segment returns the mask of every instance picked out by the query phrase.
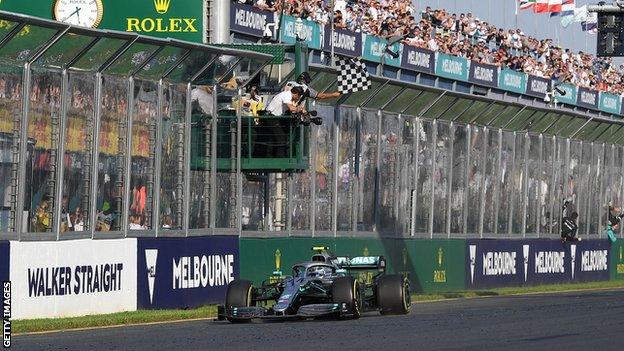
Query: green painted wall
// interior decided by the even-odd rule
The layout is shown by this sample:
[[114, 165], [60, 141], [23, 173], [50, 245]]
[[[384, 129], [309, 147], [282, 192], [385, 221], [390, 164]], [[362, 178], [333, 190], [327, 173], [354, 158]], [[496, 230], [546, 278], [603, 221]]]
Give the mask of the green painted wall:
[[409, 273], [413, 290], [417, 292], [452, 291], [465, 289], [465, 276], [464, 271], [465, 253], [463, 240], [422, 240], [400, 239], [352, 238], [271, 238], [267, 239], [244, 238], [240, 239], [241, 278], [253, 280], [255, 284], [260, 284], [262, 280], [267, 280], [277, 268], [285, 274], [289, 274], [293, 264], [303, 261], [308, 260], [313, 253], [311, 249], [314, 246], [329, 246], [334, 254], [347, 256], [382, 255], [386, 257], [388, 265], [388, 271], [392, 273]]
[[611, 280], [624, 280], [624, 240], [620, 239], [611, 245], [610, 258], [610, 262]]

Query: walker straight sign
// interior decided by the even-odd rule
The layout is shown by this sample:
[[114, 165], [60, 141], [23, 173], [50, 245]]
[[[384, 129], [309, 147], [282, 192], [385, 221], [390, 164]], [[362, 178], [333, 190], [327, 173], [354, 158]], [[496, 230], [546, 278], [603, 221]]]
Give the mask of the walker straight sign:
[[14, 319], [78, 316], [136, 310], [136, 239], [100, 240], [80, 240], [45, 242], [11, 242], [10, 274], [14, 296]]
[[147, 309], [180, 308], [193, 307], [209, 303], [217, 303], [223, 301], [228, 283], [239, 276], [239, 262], [238, 237], [230, 237], [208, 236], [206, 237], [178, 238], [138, 238], [137, 265], [137, 299], [139, 308]]

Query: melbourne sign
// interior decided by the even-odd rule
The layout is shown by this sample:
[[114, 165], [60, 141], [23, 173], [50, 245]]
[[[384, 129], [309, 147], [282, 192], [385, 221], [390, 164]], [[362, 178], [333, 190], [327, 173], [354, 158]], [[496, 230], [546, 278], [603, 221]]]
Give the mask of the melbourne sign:
[[[304, 20], [302, 22], [302, 31], [300, 39], [305, 41], [309, 48], [317, 49], [321, 49], [321, 26], [317, 23], [312, 21]], [[280, 38], [283, 43], [292, 44], [296, 43], [297, 35], [295, 28], [296, 18], [292, 16], [283, 15], [280, 27]]]
[[230, 10], [230, 27], [231, 31], [263, 38], [265, 29], [267, 29], [267, 25], [269, 25], [268, 30], [275, 31], [275, 17], [274, 13], [267, 11], [263, 11], [254, 7], [232, 2]]
[[467, 283], [467, 288], [481, 288], [501, 286], [514, 286], [521, 285], [524, 272], [522, 249], [518, 241], [488, 240], [468, 240], [466, 244], [467, 254], [466, 252], [467, 263], [466, 267]]
[[468, 61], [464, 58], [443, 54], [438, 54], [438, 55], [435, 73], [439, 76], [457, 80], [468, 81]]
[[104, 240], [87, 240], [51, 242], [15, 242], [11, 243], [10, 274], [14, 296], [14, 314], [16, 319], [74, 316], [136, 310], [136, 239]]
[[[115, 0], [101, 0], [101, 6], [95, 1], [81, 2], [83, 8], [77, 9], [76, 16], [80, 16], [80, 9], [86, 16], [86, 11], [93, 11], [99, 20], [94, 22], [93, 26], [104, 29], [110, 29], [128, 32], [133, 32], [143, 35], [178, 39], [203, 43], [205, 34], [204, 19], [204, 0], [135, 0], [131, 2]], [[0, 4], [0, 10], [20, 13], [48, 19], [71, 22], [74, 17], [57, 15], [57, 1], [53, 0], [26, 1], [20, 0], [3, 0]], [[91, 10], [91, 3], [95, 4]]]
[[332, 52], [332, 44], [334, 54], [344, 55], [350, 57], [357, 57], [361, 56], [362, 50], [362, 34], [346, 30], [337, 29], [336, 28], [332, 34], [331, 27], [326, 26], [325, 30], [324, 51], [328, 52]]
[[476, 63], [477, 62], [472, 61], [470, 65], [469, 76], [468, 80], [473, 83], [493, 87], [498, 87], [498, 67], [496, 66]]
[[365, 35], [362, 57], [366, 60], [379, 63], [383, 62], [386, 65], [401, 67], [401, 43], [396, 43], [389, 47], [389, 50], [398, 54], [399, 55], [395, 58], [389, 53], [387, 52], [386, 48], [388, 44], [388, 41], [371, 35]]
[[577, 101], [577, 87], [573, 85], [564, 83], [557, 85], [557, 88], [565, 93], [563, 95], [557, 91], [557, 89], [554, 90], [555, 97], [558, 102], [567, 104], [571, 105], [575, 105]]
[[576, 252], [571, 253], [572, 266], [574, 270], [573, 280], [578, 281], [608, 280], [610, 275], [609, 270], [609, 240], [589, 240], [583, 241], [577, 244], [570, 245], [571, 250]]
[[539, 77], [533, 75], [529, 75], [527, 81], [526, 94], [532, 96], [540, 98], [544, 98], [550, 89], [550, 80], [545, 78]]
[[621, 101], [620, 96], [602, 92], [600, 94], [600, 98], [599, 109], [606, 112], [614, 114], [619, 114], [621, 107]]
[[222, 302], [228, 283], [239, 277], [239, 262], [238, 237], [229, 237], [209, 236], [190, 238], [138, 238], [137, 282], [138, 292], [137, 298], [139, 308], [151, 309], [172, 308], [182, 308], [199, 306], [204, 304]]
[[466, 248], [467, 254], [466, 276], [468, 288], [485, 288], [503, 286], [512, 286], [563, 283], [575, 281], [593, 281], [609, 279], [608, 244], [607, 240], [589, 240], [576, 243], [569, 243], [563, 244], [558, 240], [536, 239], [532, 240], [468, 240]]
[[402, 63], [402, 67], [411, 70], [431, 74], [435, 74], [435, 53], [432, 51], [415, 47], [407, 46], [403, 46]]
[[578, 92], [577, 105], [583, 107], [593, 109], [598, 109], [599, 103], [599, 92], [585, 88], [579, 87]]
[[525, 93], [527, 84], [527, 75], [513, 70], [504, 69], [500, 71], [499, 82], [499, 88], [512, 92], [523, 94]]
[[9, 280], [9, 276], [10, 254], [10, 241], [0, 241], [0, 282], [7, 281]]

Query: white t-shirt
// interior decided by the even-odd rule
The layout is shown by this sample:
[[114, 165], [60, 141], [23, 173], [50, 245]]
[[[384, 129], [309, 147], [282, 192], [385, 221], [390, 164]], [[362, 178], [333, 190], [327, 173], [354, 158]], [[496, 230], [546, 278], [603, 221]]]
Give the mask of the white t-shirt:
[[209, 93], [203, 89], [199, 88], [194, 88], [191, 93], [191, 97], [192, 101], [197, 100], [201, 108], [206, 115], [213, 115], [213, 108], [214, 102], [213, 95]]
[[283, 91], [275, 96], [271, 101], [268, 106], [266, 110], [270, 112], [271, 114], [276, 116], [280, 116], [284, 115], [284, 112], [288, 110], [287, 104], [292, 104], [292, 93], [289, 91]]

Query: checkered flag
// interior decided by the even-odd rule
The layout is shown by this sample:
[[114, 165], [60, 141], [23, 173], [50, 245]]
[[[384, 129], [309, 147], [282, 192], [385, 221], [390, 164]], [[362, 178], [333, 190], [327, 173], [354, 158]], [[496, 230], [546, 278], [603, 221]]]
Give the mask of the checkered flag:
[[368, 90], [371, 86], [370, 78], [365, 66], [359, 58], [343, 58], [338, 61], [339, 76], [338, 77], [339, 89], [338, 87], [339, 92], [343, 94], [360, 91]]

